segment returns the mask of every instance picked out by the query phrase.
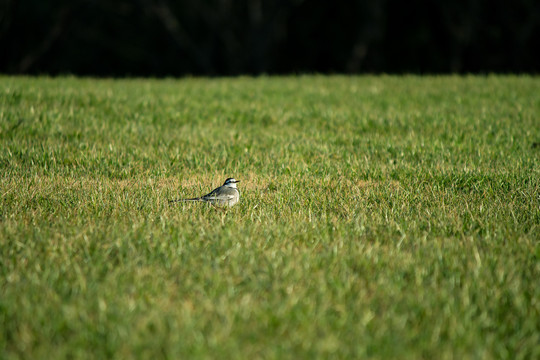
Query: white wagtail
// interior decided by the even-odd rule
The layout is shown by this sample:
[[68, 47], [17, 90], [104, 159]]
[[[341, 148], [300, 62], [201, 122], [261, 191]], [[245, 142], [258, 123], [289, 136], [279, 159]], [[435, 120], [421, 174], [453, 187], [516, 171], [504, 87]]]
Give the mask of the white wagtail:
[[200, 201], [207, 202], [213, 205], [223, 207], [231, 207], [237, 203], [238, 203], [240, 196], [239, 189], [238, 191], [236, 184], [240, 181], [233, 178], [229, 178], [225, 180], [223, 185], [215, 189], [208, 194], [200, 197], [194, 198], [185, 199], [169, 200], [169, 204], [170, 203], [185, 201]]

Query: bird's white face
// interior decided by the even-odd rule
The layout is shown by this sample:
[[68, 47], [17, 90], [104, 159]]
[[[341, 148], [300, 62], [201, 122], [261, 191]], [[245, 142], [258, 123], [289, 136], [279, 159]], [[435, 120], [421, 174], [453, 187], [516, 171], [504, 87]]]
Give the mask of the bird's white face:
[[229, 178], [225, 180], [224, 186], [225, 186], [233, 188], [237, 188], [236, 183], [240, 182], [240, 181], [233, 178]]

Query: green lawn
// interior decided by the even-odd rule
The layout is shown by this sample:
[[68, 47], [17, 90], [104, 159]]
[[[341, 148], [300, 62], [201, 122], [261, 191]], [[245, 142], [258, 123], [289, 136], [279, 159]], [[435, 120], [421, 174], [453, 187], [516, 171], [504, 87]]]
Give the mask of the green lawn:
[[[320, 76], [207, 79], [123, 80], [0, 76], [0, 359], [56, 359], [70, 358], [268, 359], [359, 358], [446, 359], [479, 358], [530, 359], [540, 356], [540, 78], [525, 76], [446, 77]], [[170, 207], [166, 199], [199, 196], [222, 184], [226, 177], [240, 178], [241, 202], [226, 213], [201, 203], [180, 203]]]

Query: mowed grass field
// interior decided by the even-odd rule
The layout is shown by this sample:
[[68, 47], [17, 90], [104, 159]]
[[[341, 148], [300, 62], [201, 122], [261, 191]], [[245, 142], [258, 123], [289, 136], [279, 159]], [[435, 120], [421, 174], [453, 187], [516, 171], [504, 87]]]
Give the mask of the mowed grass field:
[[[531, 359], [540, 357], [540, 78], [525, 76], [491, 76], [469, 77], [313, 76], [212, 79], [125, 79], [31, 78], [2, 76], [0, 88], [0, 359], [124, 358], [223, 359], [401, 358], [406, 359]], [[168, 199], [201, 195], [222, 184], [228, 176], [240, 179], [241, 203], [225, 213], [202, 203], [167, 204]]]

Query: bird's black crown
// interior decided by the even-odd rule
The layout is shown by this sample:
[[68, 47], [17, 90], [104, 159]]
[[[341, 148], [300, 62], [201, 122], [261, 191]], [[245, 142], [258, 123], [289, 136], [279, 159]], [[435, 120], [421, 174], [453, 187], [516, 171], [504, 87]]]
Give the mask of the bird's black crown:
[[224, 183], [224, 185], [225, 185], [232, 183], [236, 183], [240, 181], [233, 178], [227, 178]]

